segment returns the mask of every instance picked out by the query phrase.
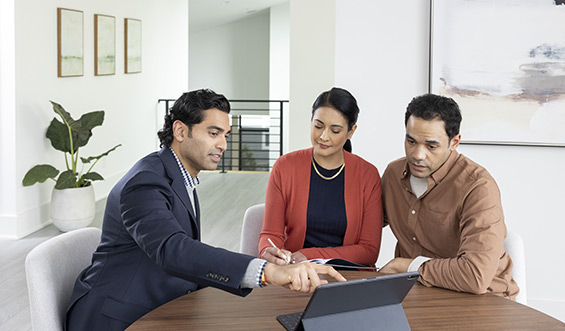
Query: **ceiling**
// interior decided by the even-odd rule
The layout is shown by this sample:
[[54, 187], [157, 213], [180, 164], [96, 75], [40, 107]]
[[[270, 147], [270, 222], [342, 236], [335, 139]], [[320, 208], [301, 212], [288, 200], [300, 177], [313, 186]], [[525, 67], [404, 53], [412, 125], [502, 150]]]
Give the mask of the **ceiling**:
[[193, 32], [236, 21], [272, 6], [288, 2], [290, 0], [189, 0], [189, 31]]

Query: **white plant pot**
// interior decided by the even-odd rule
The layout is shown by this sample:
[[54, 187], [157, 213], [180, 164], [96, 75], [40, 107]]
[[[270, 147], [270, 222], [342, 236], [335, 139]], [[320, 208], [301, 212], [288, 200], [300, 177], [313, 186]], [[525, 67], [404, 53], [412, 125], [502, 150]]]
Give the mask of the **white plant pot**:
[[95, 199], [93, 185], [81, 188], [53, 189], [51, 203], [50, 217], [54, 225], [61, 231], [65, 232], [85, 227], [89, 225], [93, 220], [95, 216]]

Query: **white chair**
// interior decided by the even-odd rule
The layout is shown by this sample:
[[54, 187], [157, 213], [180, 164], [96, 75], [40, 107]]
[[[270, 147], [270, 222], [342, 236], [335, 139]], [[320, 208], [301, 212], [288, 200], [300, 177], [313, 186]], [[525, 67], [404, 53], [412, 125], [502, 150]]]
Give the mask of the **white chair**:
[[25, 263], [26, 274], [29, 297], [32, 326], [32, 330], [62, 330], [65, 313], [72, 293], [75, 281], [80, 272], [90, 264], [92, 255], [100, 241], [101, 230], [97, 228], [83, 228], [59, 235], [44, 242], [32, 249], [26, 258]]
[[518, 296], [516, 297], [516, 301], [522, 304], [527, 305], [526, 277], [525, 253], [523, 241], [520, 235], [512, 231], [508, 231], [507, 236], [504, 242], [504, 246], [506, 251], [509, 255], [513, 262], [512, 276], [518, 285], [520, 289]]
[[254, 256], [259, 258], [258, 244], [259, 236], [262, 229], [264, 214], [265, 204], [260, 204], [249, 207], [245, 212], [243, 222], [240, 243], [240, 253]]

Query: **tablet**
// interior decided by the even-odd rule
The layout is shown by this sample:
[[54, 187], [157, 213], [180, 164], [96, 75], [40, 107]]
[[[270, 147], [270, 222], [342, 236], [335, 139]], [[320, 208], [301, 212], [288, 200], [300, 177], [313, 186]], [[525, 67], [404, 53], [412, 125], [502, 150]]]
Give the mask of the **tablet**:
[[347, 281], [343, 282], [337, 282], [321, 285], [316, 288], [303, 312], [289, 314], [277, 316], [277, 320], [288, 330], [353, 330], [411, 330], [403, 310], [401, 303], [419, 277], [419, 272], [409, 272]]

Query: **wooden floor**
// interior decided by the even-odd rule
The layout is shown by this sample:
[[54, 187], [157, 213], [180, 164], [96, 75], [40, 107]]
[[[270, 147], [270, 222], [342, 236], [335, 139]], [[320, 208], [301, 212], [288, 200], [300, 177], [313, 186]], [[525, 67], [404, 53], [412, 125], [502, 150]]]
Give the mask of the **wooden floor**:
[[[232, 173], [202, 172], [199, 176], [201, 181], [197, 190], [199, 197], [201, 208], [202, 241], [212, 245], [238, 251], [243, 216], [247, 207], [260, 203], [264, 203], [266, 189], [269, 173]], [[31, 325], [24, 264], [27, 253], [34, 247], [44, 241], [61, 233], [52, 224], [20, 240], [0, 239], [0, 331], [23, 331], [31, 330]], [[105, 202], [101, 201], [97, 205], [96, 218], [90, 226], [101, 227], [102, 218]]]

